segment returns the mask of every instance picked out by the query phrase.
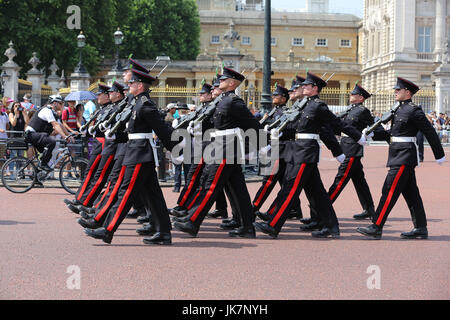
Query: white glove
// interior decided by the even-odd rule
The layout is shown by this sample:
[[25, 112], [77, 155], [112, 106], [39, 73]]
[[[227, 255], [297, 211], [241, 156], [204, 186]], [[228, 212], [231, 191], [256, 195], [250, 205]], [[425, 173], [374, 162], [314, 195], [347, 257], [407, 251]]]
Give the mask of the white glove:
[[263, 130], [267, 133], [269, 132], [269, 125], [265, 125]]
[[266, 156], [271, 149], [271, 145], [268, 145], [264, 147], [259, 150], [259, 155], [262, 156]]
[[283, 134], [283, 132], [281, 132], [276, 129], [272, 129], [270, 132], [272, 138], [275, 139], [279, 139]]
[[442, 166], [445, 161], [445, 155], [443, 158], [439, 159], [436, 160], [437, 163]]
[[82, 136], [86, 136], [87, 130], [81, 130], [80, 133]]
[[109, 129], [107, 130], [106, 130], [105, 134], [105, 138], [109, 140], [115, 140], [116, 138], [115, 134], [110, 135], [111, 133], [110, 129]]
[[362, 145], [363, 147], [367, 142], [367, 140], [365, 135], [363, 134], [362, 133], [360, 140], [359, 139], [358, 144]]
[[342, 163], [345, 159], [345, 154], [342, 154], [338, 156], [337, 155], [336, 160], [340, 163]]
[[363, 135], [367, 137], [365, 138], [372, 138], [374, 136], [374, 132], [369, 133], [369, 135], [366, 134], [366, 132], [368, 128], [365, 128], [362, 132]]
[[91, 136], [92, 135], [95, 133], [94, 127], [90, 127], [88, 128], [88, 132]]

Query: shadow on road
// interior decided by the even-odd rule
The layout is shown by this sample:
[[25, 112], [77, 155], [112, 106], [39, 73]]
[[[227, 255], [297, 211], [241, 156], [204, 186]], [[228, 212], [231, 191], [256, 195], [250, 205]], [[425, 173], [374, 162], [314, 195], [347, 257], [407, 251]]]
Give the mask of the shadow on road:
[[35, 222], [24, 222], [16, 221], [4, 220], [0, 220], [0, 225], [12, 225], [25, 224], [23, 225], [31, 224], [35, 224]]

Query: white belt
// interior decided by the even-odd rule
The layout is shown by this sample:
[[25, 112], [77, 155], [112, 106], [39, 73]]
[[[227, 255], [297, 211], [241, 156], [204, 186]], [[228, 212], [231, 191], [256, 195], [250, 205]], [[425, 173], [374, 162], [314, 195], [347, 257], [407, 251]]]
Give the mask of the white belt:
[[416, 137], [391, 137], [391, 142], [407, 142], [416, 143], [417, 141]]
[[[295, 138], [297, 140], [315, 140], [319, 143], [320, 143], [320, 135], [318, 134], [299, 133], [298, 133], [296, 133]], [[319, 162], [320, 162], [321, 156], [321, 149], [319, 144]]]
[[320, 141], [320, 137], [319, 134], [314, 134], [302, 133], [298, 133], [295, 135], [295, 139], [298, 140], [310, 139]]
[[28, 126], [25, 131], [26, 132], [36, 132], [35, 129], [29, 126]]
[[341, 133], [341, 137], [350, 137], [344, 133]]
[[389, 140], [393, 143], [414, 143], [415, 147], [416, 147], [417, 157], [417, 166], [420, 166], [420, 160], [419, 151], [417, 143], [417, 138], [415, 137], [396, 137], [394, 136]]
[[235, 129], [217, 130], [215, 132], [211, 133], [211, 137], [217, 137], [231, 135], [236, 135], [240, 133], [240, 129], [238, 128], [233, 128]]
[[243, 136], [241, 135], [242, 129], [238, 128], [232, 128], [234, 129], [218, 130], [214, 131], [216, 132], [211, 133], [211, 137], [213, 138], [226, 136], [230, 136], [235, 135], [239, 140], [239, 145], [241, 152], [242, 157], [246, 156], [245, 155], [245, 148]]
[[133, 140], [148, 139], [151, 145], [153, 152], [155, 163], [156, 166], [159, 167], [159, 160], [157, 154], [157, 149], [156, 144], [153, 138], [154, 134], [154, 132], [150, 133], [130, 133], [128, 134], [128, 138], [129, 140]]
[[153, 139], [153, 133], [129, 133], [128, 135], [128, 139], [130, 140], [147, 139]]

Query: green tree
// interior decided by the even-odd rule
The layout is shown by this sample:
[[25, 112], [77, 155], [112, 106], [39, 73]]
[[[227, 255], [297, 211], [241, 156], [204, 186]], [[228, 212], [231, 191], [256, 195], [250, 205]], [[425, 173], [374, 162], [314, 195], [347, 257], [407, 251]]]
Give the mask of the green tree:
[[[135, 0], [131, 1], [115, 0], [27, 0], [23, 1], [9, 0], [0, 0], [0, 53], [8, 48], [8, 44], [11, 39], [18, 54], [14, 61], [23, 68], [20, 70], [22, 78], [31, 67], [27, 62], [36, 51], [41, 62], [38, 68], [49, 67], [54, 57], [58, 66], [69, 74], [75, 69], [79, 59], [79, 52], [76, 39], [80, 30], [70, 30], [67, 26], [68, 13], [67, 8], [74, 4], [81, 8], [81, 28], [86, 37], [86, 46], [83, 51], [83, 63], [91, 76], [96, 73], [103, 58], [113, 58], [115, 51], [113, 34], [119, 26], [125, 37], [121, 52], [122, 59], [132, 52], [137, 59], [151, 59], [164, 53], [175, 60], [195, 59], [199, 51], [199, 38], [200, 28], [198, 11], [195, 0]], [[7, 60], [3, 55], [0, 62]]]
[[136, 0], [130, 3], [129, 16], [126, 24], [124, 24], [122, 29], [126, 37], [124, 44], [124, 49], [133, 54], [136, 59], [151, 59], [163, 54], [168, 55], [174, 60], [190, 60], [195, 59], [199, 52], [200, 42], [199, 38], [200, 34], [200, 21], [196, 1], [194, 0]]

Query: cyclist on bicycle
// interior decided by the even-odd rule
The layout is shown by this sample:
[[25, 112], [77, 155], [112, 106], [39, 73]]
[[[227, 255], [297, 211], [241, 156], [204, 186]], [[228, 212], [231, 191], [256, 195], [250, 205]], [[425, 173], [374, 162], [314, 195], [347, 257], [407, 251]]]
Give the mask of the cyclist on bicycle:
[[[51, 136], [52, 132], [55, 131], [63, 138], [67, 140], [68, 136], [65, 131], [57, 121], [57, 111], [61, 111], [64, 105], [64, 101], [62, 97], [58, 95], [52, 95], [49, 99], [48, 105], [38, 110], [33, 116], [28, 126], [25, 130], [25, 141], [32, 144], [41, 154], [40, 162], [38, 168], [42, 170], [49, 171], [53, 170], [48, 165], [48, 163], [51, 158], [53, 149], [55, 148], [56, 142], [55, 138]], [[73, 138], [70, 137], [70, 140], [73, 144]]]

